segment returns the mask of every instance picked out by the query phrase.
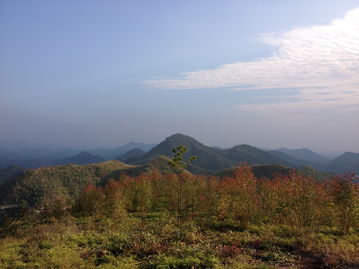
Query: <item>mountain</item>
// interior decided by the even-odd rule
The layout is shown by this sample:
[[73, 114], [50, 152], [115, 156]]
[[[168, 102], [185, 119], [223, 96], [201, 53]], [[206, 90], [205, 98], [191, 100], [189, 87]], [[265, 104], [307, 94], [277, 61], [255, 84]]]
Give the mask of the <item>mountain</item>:
[[324, 164], [328, 162], [328, 159], [311, 150], [306, 148], [298, 149], [291, 149], [283, 148], [283, 147], [276, 150], [279, 151], [297, 159], [302, 160], [308, 161], [313, 163], [317, 163]]
[[130, 159], [129, 163], [138, 164], [144, 164], [154, 158], [162, 155], [167, 156], [173, 156], [172, 149], [180, 145], [187, 147], [187, 151], [184, 157], [185, 159], [193, 155], [198, 157], [188, 168], [189, 171], [193, 173], [206, 174], [214, 174], [220, 171], [237, 165], [243, 162], [253, 165], [262, 164], [277, 164], [292, 167], [292, 164], [270, 153], [248, 145], [238, 145], [228, 149], [223, 149], [206, 146], [193, 138], [182, 134], [174, 134], [153, 148], [146, 154], [142, 156]]
[[359, 174], [359, 153], [346, 152], [333, 160], [328, 164], [327, 169], [328, 170], [335, 173], [345, 173], [354, 172], [358, 174]]
[[24, 204], [28, 206], [37, 208], [59, 202], [64, 205], [69, 205], [73, 204], [74, 200], [88, 183], [97, 184], [112, 177], [114, 171], [123, 171], [137, 167], [122, 163], [118, 161], [108, 161], [103, 163], [83, 165], [71, 164], [39, 168], [26, 171], [13, 179], [2, 184], [0, 190], [0, 205], [7, 204]]
[[127, 152], [121, 156], [115, 159], [121, 161], [126, 162], [130, 161], [132, 158], [136, 158], [142, 156], [146, 154], [146, 152], [140, 149], [136, 148]]
[[132, 141], [124, 145], [113, 148], [104, 149], [100, 149], [90, 150], [89, 153], [100, 156], [104, 158], [109, 160], [116, 159], [120, 157], [126, 153], [136, 148], [141, 150], [145, 152], [147, 152], [155, 146], [154, 144], [150, 144], [138, 143]]
[[87, 152], [80, 153], [80, 154], [66, 158], [54, 161], [54, 165], [71, 164], [85, 164], [98, 163], [106, 161], [107, 160], [99, 156], [93, 155]]
[[[233, 160], [228, 159], [219, 153], [222, 150], [215, 149], [204, 145], [191, 137], [181, 134], [175, 134], [169, 137], [168, 137], [162, 142], [153, 148], [145, 155], [137, 158], [133, 158], [130, 163], [139, 164], [143, 164], [148, 162], [152, 159], [162, 155], [167, 156], [173, 156], [172, 150], [179, 145], [184, 145], [187, 149], [187, 151], [183, 158], [186, 158], [193, 155], [197, 156], [197, 160], [193, 161], [193, 165], [202, 168], [210, 170], [212, 172], [218, 171], [235, 165], [237, 162]], [[190, 167], [188, 171], [191, 171]]]

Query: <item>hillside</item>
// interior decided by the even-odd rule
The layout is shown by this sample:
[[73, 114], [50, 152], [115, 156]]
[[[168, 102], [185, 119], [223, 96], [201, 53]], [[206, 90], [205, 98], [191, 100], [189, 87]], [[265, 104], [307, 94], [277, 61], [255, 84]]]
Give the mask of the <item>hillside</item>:
[[359, 153], [347, 152], [339, 156], [330, 162], [329, 163], [327, 167], [328, 170], [337, 173], [345, 173], [354, 172], [358, 174], [359, 172]]
[[25, 204], [31, 207], [37, 208], [54, 203], [60, 203], [66, 205], [71, 205], [73, 201], [88, 183], [96, 184], [107, 178], [115, 171], [130, 169], [136, 167], [116, 161], [107, 161], [107, 162], [96, 164], [81, 165], [71, 164], [40, 168], [31, 170], [27, 170], [22, 174], [10, 181], [5, 182], [0, 189], [0, 204]]
[[91, 154], [87, 152], [82, 152], [80, 154], [66, 158], [55, 161], [54, 161], [53, 165], [72, 164], [78, 164], [80, 165], [85, 164], [98, 163], [106, 161], [106, 159], [102, 158], [102, 157]]
[[18, 175], [22, 173], [23, 173], [24, 169], [21, 168], [21, 167], [13, 165], [8, 166], [3, 168], [0, 168], [0, 184], [1, 184], [6, 181], [13, 178]]

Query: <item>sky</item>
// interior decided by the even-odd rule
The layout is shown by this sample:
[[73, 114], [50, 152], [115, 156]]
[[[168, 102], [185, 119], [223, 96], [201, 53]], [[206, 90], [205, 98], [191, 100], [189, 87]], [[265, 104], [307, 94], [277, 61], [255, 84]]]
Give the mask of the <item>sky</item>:
[[298, 1], [276, 0], [171, 0], [133, 0], [111, 1], [79, 0], [75, 1], [29, 0], [0, 0], [0, 141], [23, 142], [39, 145], [59, 145], [76, 148], [90, 148], [118, 146], [133, 140], [146, 143], [158, 143], [171, 134], [180, 133], [192, 136], [205, 144], [227, 147], [239, 144], [248, 144], [264, 148], [309, 148], [324, 153], [359, 152], [359, 0], [306, 0]]

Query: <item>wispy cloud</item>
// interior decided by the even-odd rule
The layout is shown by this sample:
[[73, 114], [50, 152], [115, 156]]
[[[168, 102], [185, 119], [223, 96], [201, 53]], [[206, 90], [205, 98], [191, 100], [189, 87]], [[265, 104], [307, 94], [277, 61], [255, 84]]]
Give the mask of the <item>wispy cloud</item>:
[[294, 96], [295, 100], [289, 101], [284, 97], [279, 103], [262, 105], [253, 104], [240, 106], [241, 109], [260, 112], [276, 109], [276, 111], [301, 109], [306, 106], [311, 109], [338, 108], [359, 110], [359, 8], [350, 10], [343, 19], [337, 19], [326, 25], [320, 25], [303, 28], [296, 28], [284, 33], [268, 33], [260, 36], [260, 40], [266, 44], [274, 47], [274, 53], [266, 58], [261, 58], [254, 61], [226, 64], [214, 69], [183, 73], [179, 78], [173, 79], [169, 78], [149, 80], [144, 82], [154, 87], [168, 89], [190, 89], [223, 88], [235, 90], [259, 90], [279, 88], [300, 88], [299, 92]]

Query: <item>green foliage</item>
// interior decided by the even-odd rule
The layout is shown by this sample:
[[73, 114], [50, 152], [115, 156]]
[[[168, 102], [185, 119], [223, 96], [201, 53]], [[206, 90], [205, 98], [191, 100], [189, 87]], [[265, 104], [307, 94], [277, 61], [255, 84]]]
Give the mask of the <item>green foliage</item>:
[[15, 165], [11, 165], [3, 168], [0, 168], [0, 185], [4, 182], [8, 180], [12, 179], [16, 176], [22, 173], [25, 170], [20, 167]]
[[0, 204], [25, 204], [32, 208], [52, 207], [55, 200], [66, 206], [72, 206], [80, 193], [88, 183], [96, 184], [101, 182], [108, 178], [114, 171], [128, 169], [133, 167], [117, 161], [109, 161], [100, 164], [80, 165], [65, 165], [49, 167], [45, 167], [32, 170], [26, 170], [26, 172], [15, 179], [4, 183], [0, 189]]
[[187, 148], [181, 145], [180, 145], [173, 149], [172, 150], [172, 151], [174, 155], [170, 161], [169, 160], [168, 165], [172, 168], [175, 173], [179, 173], [180, 174], [184, 172], [191, 163], [193, 161], [197, 159], [197, 157], [196, 156], [192, 156], [190, 157], [186, 160], [184, 160], [184, 154], [186, 153], [187, 149]]

